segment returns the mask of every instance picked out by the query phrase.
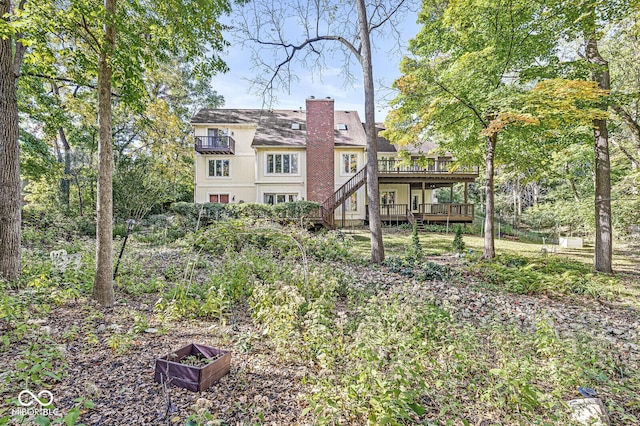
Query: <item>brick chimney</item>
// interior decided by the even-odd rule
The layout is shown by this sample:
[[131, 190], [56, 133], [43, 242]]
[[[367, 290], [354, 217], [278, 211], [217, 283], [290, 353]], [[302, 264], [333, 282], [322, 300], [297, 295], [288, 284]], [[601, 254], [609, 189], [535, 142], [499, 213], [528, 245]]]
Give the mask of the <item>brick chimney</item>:
[[322, 203], [335, 192], [334, 183], [334, 100], [330, 98], [318, 99], [311, 97], [306, 100], [306, 164], [307, 186], [307, 200]]

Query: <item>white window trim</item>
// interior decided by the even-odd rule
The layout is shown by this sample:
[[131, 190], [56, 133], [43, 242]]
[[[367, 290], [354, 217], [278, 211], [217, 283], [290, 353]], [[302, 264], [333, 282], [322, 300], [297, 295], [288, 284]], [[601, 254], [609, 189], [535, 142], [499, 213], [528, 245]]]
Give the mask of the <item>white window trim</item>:
[[[296, 196], [296, 201], [301, 201], [302, 199], [300, 193], [300, 192], [275, 191], [273, 191], [265, 190], [261, 192], [260, 204], [267, 204], [265, 201], [265, 194], [283, 195], [289, 196], [292, 195]], [[279, 203], [276, 202], [274, 205]]]
[[[299, 152], [265, 152], [264, 159], [264, 176], [301, 176], [301, 156]], [[298, 173], [284, 173], [268, 172], [268, 155], [295, 155], [299, 158], [297, 159], [298, 165]]]
[[[360, 158], [359, 153], [355, 152], [342, 152], [341, 154], [340, 152], [339, 163], [339, 168], [340, 172], [339, 175], [342, 176], [353, 176], [357, 173], [360, 168]], [[356, 172], [350, 173], [345, 172], [344, 169], [344, 160], [343, 156], [345, 155], [356, 155]]]
[[[232, 163], [231, 158], [214, 158], [208, 157], [206, 161], [206, 178], [212, 180], [231, 180], [232, 178]], [[222, 161], [225, 160], [229, 161], [229, 176], [211, 176], [209, 173], [209, 162], [212, 161], [216, 161], [218, 160]]]

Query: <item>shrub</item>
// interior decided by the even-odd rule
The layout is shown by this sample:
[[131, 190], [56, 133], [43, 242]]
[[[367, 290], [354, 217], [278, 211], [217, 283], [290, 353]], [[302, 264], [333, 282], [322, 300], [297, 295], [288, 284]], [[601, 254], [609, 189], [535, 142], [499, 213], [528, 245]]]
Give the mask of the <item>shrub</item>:
[[458, 226], [456, 229], [455, 235], [452, 244], [453, 251], [457, 253], [463, 253], [465, 250], [465, 244], [463, 240], [462, 231], [462, 227]]
[[418, 262], [423, 260], [424, 256], [421, 245], [418, 231], [417, 227], [417, 223], [414, 222], [413, 227], [412, 233], [411, 242], [410, 246], [406, 249], [406, 255], [407, 259], [411, 262]]

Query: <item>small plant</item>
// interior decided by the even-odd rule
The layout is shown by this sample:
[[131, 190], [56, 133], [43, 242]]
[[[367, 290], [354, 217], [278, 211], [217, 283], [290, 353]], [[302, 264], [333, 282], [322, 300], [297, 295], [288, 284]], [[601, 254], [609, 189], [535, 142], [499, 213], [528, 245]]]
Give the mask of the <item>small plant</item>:
[[411, 243], [407, 250], [406, 255], [407, 260], [414, 263], [419, 262], [423, 260], [424, 256], [419, 237], [418, 228], [417, 230], [417, 225], [414, 221], [411, 239]]
[[134, 318], [134, 324], [132, 328], [133, 332], [137, 333], [141, 333], [150, 327], [149, 326], [148, 321], [146, 315], [136, 314]]
[[456, 229], [454, 239], [452, 243], [452, 247], [454, 252], [458, 253], [462, 253], [464, 252], [466, 248], [465, 244], [463, 240], [463, 235], [462, 228], [463, 227], [459, 226]]
[[132, 335], [128, 334], [123, 334], [117, 333], [107, 338], [107, 343], [112, 350], [114, 352], [121, 355], [129, 351], [134, 345], [134, 340]]
[[216, 359], [220, 357], [220, 355], [211, 358], [207, 358], [197, 355], [190, 355], [180, 360], [181, 364], [189, 365], [197, 367], [204, 367], [212, 362]]

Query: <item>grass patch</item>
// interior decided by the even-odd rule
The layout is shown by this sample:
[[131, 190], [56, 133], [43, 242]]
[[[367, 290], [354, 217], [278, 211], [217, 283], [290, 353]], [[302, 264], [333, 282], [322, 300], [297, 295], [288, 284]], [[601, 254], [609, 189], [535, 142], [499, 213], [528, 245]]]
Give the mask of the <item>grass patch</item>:
[[[470, 262], [460, 267], [478, 278], [483, 286], [497, 290], [521, 294], [542, 294], [552, 296], [566, 295], [587, 297], [608, 301], [616, 301], [633, 306], [640, 307], [640, 288], [637, 284], [638, 269], [633, 257], [633, 250], [621, 245], [614, 253], [613, 263], [615, 270], [621, 272], [612, 276], [594, 273], [592, 269], [593, 255], [593, 248], [575, 249], [564, 249], [554, 246], [555, 253], [541, 254], [542, 245], [504, 239], [495, 241], [497, 259], [490, 261], [477, 261], [483, 250], [484, 240], [478, 236], [464, 235], [464, 242]], [[391, 260], [390, 266], [399, 266], [412, 243], [410, 230], [385, 230], [384, 240], [386, 257]], [[424, 256], [434, 256], [452, 252], [452, 244], [455, 234], [451, 232], [447, 234], [421, 233], [419, 237]], [[349, 234], [353, 240], [352, 254], [366, 259], [369, 257], [370, 243], [368, 231], [356, 231]], [[408, 276], [415, 275], [406, 264], [402, 269], [393, 270]]]
[[503, 254], [490, 261], [480, 261], [472, 263], [469, 267], [470, 272], [479, 277], [482, 281], [502, 290], [518, 294], [542, 294], [550, 296], [571, 295], [582, 295], [598, 299], [612, 301], [622, 293], [622, 286], [617, 278], [613, 276], [593, 273], [590, 268], [584, 264], [565, 257], [529, 257]]

